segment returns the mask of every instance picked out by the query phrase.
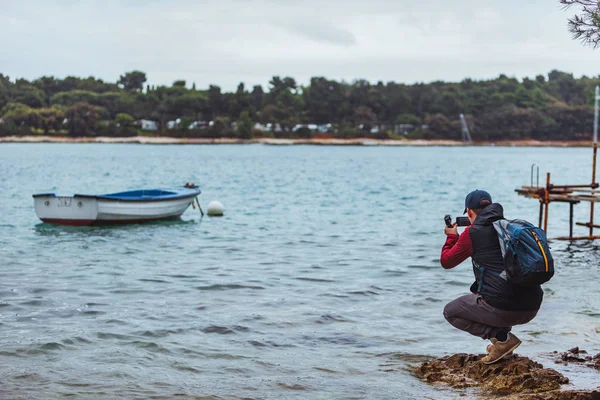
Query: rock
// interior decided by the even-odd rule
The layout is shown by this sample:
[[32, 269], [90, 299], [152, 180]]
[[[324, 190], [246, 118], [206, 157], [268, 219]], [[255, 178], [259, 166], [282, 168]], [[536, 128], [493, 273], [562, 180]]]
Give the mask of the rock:
[[554, 391], [537, 394], [519, 394], [503, 397], [502, 400], [600, 400], [600, 391], [596, 390], [591, 391], [579, 390], [573, 390], [571, 391]]
[[576, 347], [564, 352], [559, 354], [559, 360], [555, 361], [556, 363], [561, 364], [576, 363], [600, 370], [600, 352], [594, 356], [588, 355], [587, 351], [579, 349], [580, 348]]
[[442, 382], [454, 388], [461, 388], [477, 386], [487, 389], [495, 394], [524, 393], [532, 393], [545, 392], [559, 389], [561, 384], [567, 384], [569, 380], [558, 372], [552, 369], [546, 369], [540, 364], [525, 357], [513, 356], [491, 365], [486, 365], [479, 361], [484, 355], [458, 354], [424, 363], [415, 369], [414, 374], [430, 383], [437, 382]]
[[[541, 364], [524, 357], [514, 355], [494, 364], [486, 365], [479, 361], [485, 355], [456, 354], [420, 364], [413, 371], [416, 376], [430, 383], [442, 383], [454, 388], [461, 389], [472, 387], [481, 387], [481, 398], [488, 398], [508, 400], [600, 400], [600, 387], [595, 390], [573, 390], [561, 391], [561, 385], [569, 383], [569, 379], [553, 369], [545, 368]], [[559, 359], [555, 362], [563, 363], [567, 362], [600, 363], [600, 354], [593, 357], [589, 356], [585, 350], [575, 348], [563, 353], [554, 352]]]

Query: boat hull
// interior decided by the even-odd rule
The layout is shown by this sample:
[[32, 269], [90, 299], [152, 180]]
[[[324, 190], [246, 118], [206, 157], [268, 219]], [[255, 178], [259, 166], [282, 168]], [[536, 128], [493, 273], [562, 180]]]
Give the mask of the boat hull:
[[129, 202], [105, 200], [98, 200], [98, 210], [97, 221], [100, 223], [128, 223], [150, 221], [179, 218], [192, 203], [194, 197], [191, 198], [172, 200], [145, 202]]
[[151, 200], [112, 198], [101, 196], [77, 195], [71, 196], [57, 196], [53, 194], [42, 194], [34, 195], [34, 203], [36, 214], [42, 221], [64, 225], [78, 226], [108, 224], [124, 224], [176, 219], [180, 217], [194, 201], [199, 192], [192, 192], [173, 198], [165, 199], [155, 198]]
[[80, 226], [93, 224], [97, 218], [98, 212], [98, 207], [97, 200], [92, 198], [81, 198], [78, 196], [56, 196], [51, 194], [34, 197], [34, 206], [37, 215], [42, 221], [66, 225]]

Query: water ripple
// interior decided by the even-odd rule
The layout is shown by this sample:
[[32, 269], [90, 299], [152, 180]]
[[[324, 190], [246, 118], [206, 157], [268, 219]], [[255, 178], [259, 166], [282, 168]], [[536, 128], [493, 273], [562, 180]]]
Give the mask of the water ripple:
[[[0, 144], [0, 175], [2, 179], [0, 226], [0, 352], [1, 398], [53, 399], [62, 397], [89, 398], [173, 399], [442, 398], [445, 394], [418, 381], [407, 371], [410, 365], [453, 352], [483, 352], [483, 345], [447, 324], [442, 314], [444, 304], [467, 292], [474, 276], [469, 262], [447, 271], [439, 266], [444, 214], [460, 215], [466, 192], [483, 184], [504, 206], [507, 216], [537, 221], [538, 206], [514, 194], [515, 187], [529, 183], [529, 160], [552, 172], [557, 182], [589, 182], [590, 149], [426, 148], [219, 146], [155, 146], [66, 144]], [[600, 245], [594, 242], [551, 243], [558, 273], [545, 287], [545, 301], [537, 317], [528, 325], [514, 328], [523, 341], [522, 353], [535, 358], [545, 352], [581, 346], [596, 354], [600, 345], [593, 340], [600, 331], [600, 296], [592, 296], [600, 269]], [[214, 198], [227, 206], [224, 218], [200, 218], [198, 210], [189, 209], [179, 221], [104, 227], [68, 227], [39, 223], [33, 210], [32, 192], [106, 192], [137, 187], [165, 187], [192, 180], [201, 186], [203, 207]], [[565, 233], [569, 222], [568, 208], [556, 203], [549, 215], [549, 232]], [[584, 220], [588, 211], [579, 207], [576, 212]]]

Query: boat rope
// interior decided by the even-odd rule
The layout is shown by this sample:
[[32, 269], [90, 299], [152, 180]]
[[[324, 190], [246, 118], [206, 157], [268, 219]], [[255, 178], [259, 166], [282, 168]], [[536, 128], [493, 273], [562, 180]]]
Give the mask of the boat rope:
[[[192, 189], [197, 187], [198, 186], [193, 183], [189, 182], [185, 182], [187, 183], [183, 186], [186, 188], [192, 188]], [[204, 213], [200, 205], [199, 201], [197, 197], [195, 197], [196, 202], [198, 206], [201, 216], [204, 216]], [[194, 200], [192, 200], [192, 205], [193, 209], [195, 209]]]
[[[195, 198], [199, 209], [202, 217], [203, 215], [204, 217], [204, 213], [200, 205], [198, 198], [197, 197]], [[193, 202], [192, 203], [193, 205]]]

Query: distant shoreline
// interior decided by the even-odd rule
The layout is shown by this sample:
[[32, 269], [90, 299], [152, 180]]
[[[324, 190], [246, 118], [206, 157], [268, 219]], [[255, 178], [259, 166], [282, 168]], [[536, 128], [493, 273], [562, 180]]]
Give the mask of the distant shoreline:
[[[0, 143], [98, 143], [121, 144], [152, 144], [175, 145], [198, 144], [253, 144], [276, 145], [314, 145], [337, 146], [440, 146], [450, 147], [470, 146], [460, 141], [448, 140], [413, 140], [409, 139], [401, 140], [381, 140], [366, 138], [344, 139], [287, 139], [265, 138], [247, 139], [225, 138], [190, 138], [156, 137], [139, 136], [133, 137], [83, 137], [77, 138], [49, 136], [6, 136], [0, 138]], [[474, 142], [472, 146], [528, 147], [592, 147], [592, 141], [549, 141], [527, 140], [509, 140], [507, 141], [492, 141]]]

